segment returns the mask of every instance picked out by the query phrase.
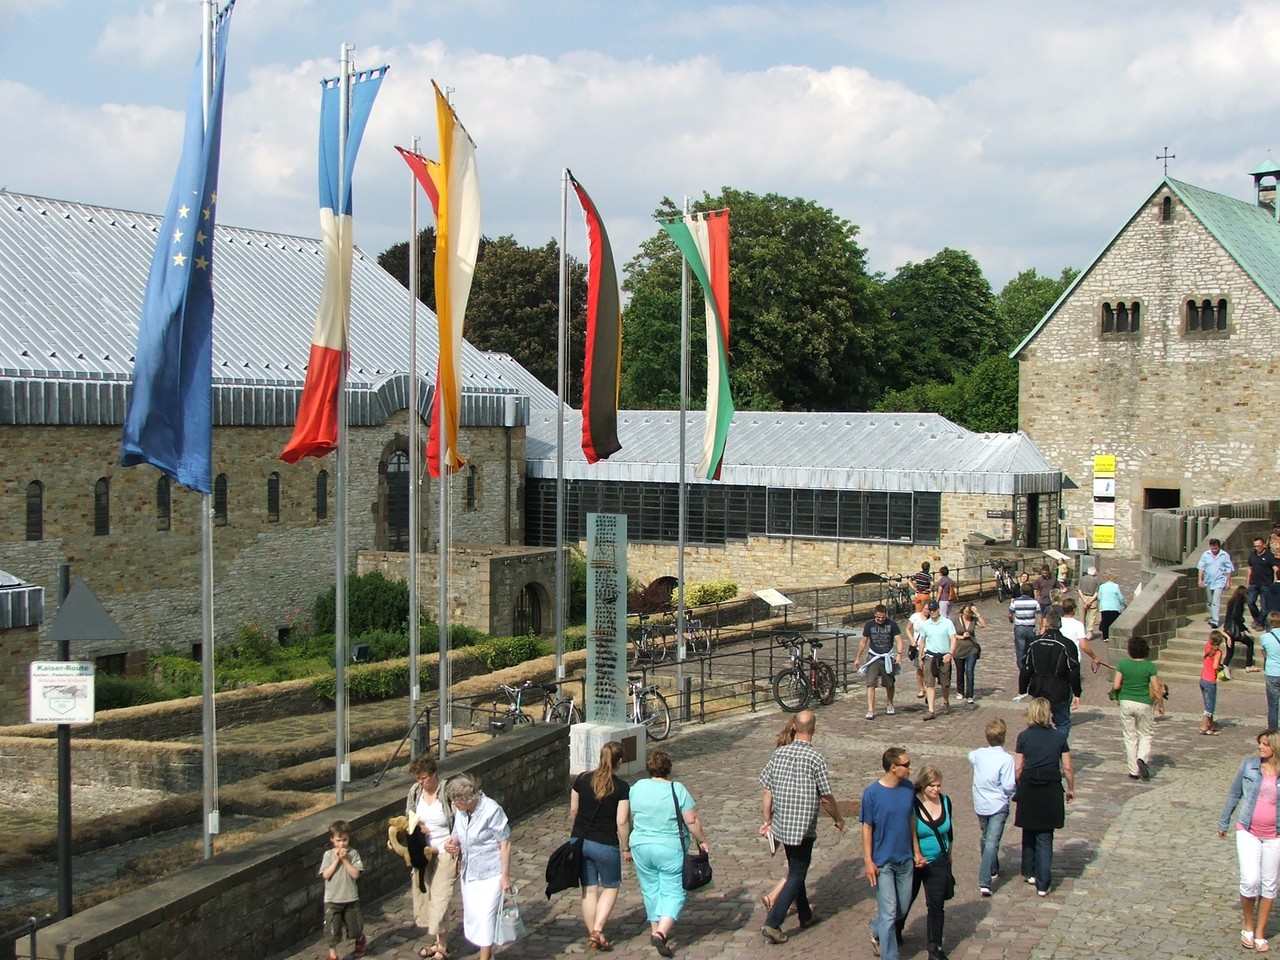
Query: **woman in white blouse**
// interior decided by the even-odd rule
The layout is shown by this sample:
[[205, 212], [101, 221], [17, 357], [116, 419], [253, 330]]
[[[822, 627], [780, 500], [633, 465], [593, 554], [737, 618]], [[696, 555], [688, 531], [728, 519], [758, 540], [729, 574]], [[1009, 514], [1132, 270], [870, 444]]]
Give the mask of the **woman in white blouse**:
[[410, 772], [414, 779], [406, 798], [406, 813], [423, 833], [426, 842], [436, 853], [420, 876], [417, 869], [412, 870], [410, 884], [415, 924], [435, 939], [433, 943], [420, 949], [417, 954], [425, 960], [443, 960], [448, 956], [445, 920], [457, 875], [457, 859], [444, 848], [452, 832], [453, 812], [438, 774], [436, 758], [421, 753], [410, 763]]
[[461, 857], [460, 873], [464, 936], [479, 949], [479, 960], [490, 960], [493, 950], [495, 926], [504, 891], [511, 887], [510, 868], [510, 831], [506, 814], [498, 803], [484, 794], [471, 776], [460, 774], [447, 781], [446, 794], [455, 812], [453, 832], [445, 846], [445, 851]]

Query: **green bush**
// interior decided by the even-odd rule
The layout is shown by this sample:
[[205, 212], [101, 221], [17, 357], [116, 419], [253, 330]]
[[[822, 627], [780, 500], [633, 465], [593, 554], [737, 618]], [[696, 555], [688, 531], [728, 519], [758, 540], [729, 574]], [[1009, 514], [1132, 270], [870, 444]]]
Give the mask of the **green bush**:
[[[361, 576], [350, 575], [347, 580], [347, 605], [348, 635], [352, 636], [377, 630], [407, 631], [409, 612], [408, 582], [387, 580], [381, 573], [371, 572]], [[313, 625], [316, 633], [333, 633], [335, 629], [336, 590], [332, 587], [317, 598], [314, 605]]]
[[[147, 659], [144, 669], [150, 680], [159, 688], [169, 692], [169, 696], [164, 699], [198, 695], [202, 693], [202, 662], [176, 654], [160, 654]], [[215, 665], [215, 682], [219, 672]]]
[[685, 597], [685, 606], [697, 606], [730, 600], [736, 597], [738, 593], [738, 585], [732, 580], [717, 580], [703, 583], [692, 583], [688, 586]]
[[543, 642], [532, 636], [492, 637], [473, 645], [472, 651], [490, 671], [513, 666], [544, 655], [549, 651], [545, 650]]
[[101, 711], [158, 702], [173, 698], [159, 685], [147, 677], [128, 677], [117, 674], [97, 673], [95, 677], [95, 711]]
[[587, 566], [585, 553], [577, 547], [571, 547], [569, 553], [567, 590], [568, 594], [568, 608], [566, 615], [569, 622], [576, 624], [585, 623], [587, 599]]

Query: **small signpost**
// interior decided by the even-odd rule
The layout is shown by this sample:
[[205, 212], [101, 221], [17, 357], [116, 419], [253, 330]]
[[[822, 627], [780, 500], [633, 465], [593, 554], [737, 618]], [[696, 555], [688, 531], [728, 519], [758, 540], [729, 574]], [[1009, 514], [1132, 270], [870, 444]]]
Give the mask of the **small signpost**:
[[29, 721], [34, 724], [88, 724], [93, 722], [95, 711], [94, 688], [95, 666], [90, 662], [34, 661], [30, 666]]

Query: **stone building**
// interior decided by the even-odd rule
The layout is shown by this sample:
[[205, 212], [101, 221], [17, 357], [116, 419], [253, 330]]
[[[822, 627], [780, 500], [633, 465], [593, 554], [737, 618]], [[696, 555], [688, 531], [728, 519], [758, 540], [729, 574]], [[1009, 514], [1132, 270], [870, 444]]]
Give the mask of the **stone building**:
[[[57, 566], [65, 562], [88, 583], [129, 639], [128, 645], [79, 650], [108, 670], [131, 668], [158, 647], [193, 654], [200, 644], [200, 496], [173, 484], [151, 466], [120, 468], [120, 438], [141, 301], [160, 217], [0, 191], [0, 564], [56, 596]], [[214, 635], [232, 638], [240, 625], [255, 623], [271, 634], [286, 631], [334, 581], [334, 458], [306, 459], [291, 467], [277, 458], [292, 433], [324, 266], [320, 242], [219, 225], [216, 236], [214, 367]], [[408, 322], [405, 290], [369, 256], [357, 250], [353, 269], [352, 356], [349, 380], [348, 555], [408, 549]], [[524, 431], [532, 379], [508, 359], [464, 346], [463, 432], [459, 447], [471, 464], [450, 486], [454, 544], [496, 545], [519, 555], [523, 550]], [[490, 560], [461, 563], [451, 594], [476, 625], [502, 634], [529, 627], [527, 596], [545, 599], [553, 567], [547, 550], [536, 550], [489, 583]], [[419, 335], [420, 412], [426, 414], [436, 360], [434, 318], [424, 309]], [[420, 502], [422, 550], [434, 551], [439, 487], [424, 477]], [[424, 590], [423, 603], [434, 611], [437, 594]]]
[[[924, 559], [956, 570], [971, 559], [972, 534], [1032, 553], [1058, 546], [1061, 473], [1024, 434], [975, 434], [936, 414], [738, 412], [732, 422], [720, 482], [692, 481], [688, 484], [685, 577], [690, 582], [730, 578], [745, 592], [771, 587], [836, 584], [863, 573], [913, 573]], [[578, 448], [565, 453], [566, 540], [585, 540], [587, 512], [616, 512], [628, 515], [628, 574], [643, 584], [677, 575], [679, 413], [672, 411], [627, 411], [620, 414], [619, 435], [624, 448], [608, 460], [589, 467]], [[555, 412], [534, 408], [528, 431], [527, 543], [555, 544]], [[689, 414], [686, 435], [691, 460], [702, 437], [703, 413]]]
[[1077, 484], [1063, 499], [1068, 526], [1091, 531], [1099, 549], [1113, 536], [1115, 550], [1126, 555], [1141, 552], [1141, 510], [1274, 497], [1273, 470], [1280, 452], [1280, 441], [1265, 430], [1266, 386], [1275, 381], [1280, 343], [1280, 223], [1277, 219], [1276, 186], [1280, 165], [1269, 158], [1252, 171], [1256, 199], [1250, 203], [1165, 177], [1012, 354], [1019, 360], [1020, 427]]

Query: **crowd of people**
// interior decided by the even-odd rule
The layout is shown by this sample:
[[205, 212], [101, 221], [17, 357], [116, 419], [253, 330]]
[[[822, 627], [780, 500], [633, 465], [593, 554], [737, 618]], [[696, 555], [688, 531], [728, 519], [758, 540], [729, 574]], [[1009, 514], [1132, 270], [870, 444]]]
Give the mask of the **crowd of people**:
[[[975, 830], [958, 823], [939, 767], [914, 761], [907, 747], [890, 747], [880, 756], [883, 775], [863, 789], [857, 813], [865, 878], [874, 890], [877, 911], [868, 931], [874, 955], [895, 960], [910, 912], [923, 893], [927, 952], [930, 960], [946, 960], [946, 904], [956, 889], [951, 855], [958, 835], [980, 851], [976, 883], [980, 899], [994, 896], [1001, 870], [1000, 851], [1009, 816], [1021, 834], [1019, 877], [1046, 898], [1053, 888], [1054, 838], [1076, 793], [1070, 743], [1072, 712], [1082, 697], [1082, 664], [1104, 665], [1092, 643], [1104, 637], [1126, 602], [1113, 573], [1102, 580], [1089, 568], [1070, 591], [1066, 572], [1045, 567], [1024, 582], [1007, 610], [1026, 725], [1017, 735], [1012, 753], [1006, 747], [1007, 725], [998, 715], [985, 724], [984, 744], [968, 752]], [[644, 906], [650, 944], [661, 957], [675, 957], [675, 930], [688, 896], [681, 876], [687, 852], [711, 850], [693, 795], [673, 774], [673, 757], [661, 749], [647, 755], [644, 777], [630, 784], [619, 775], [625, 748], [613, 740], [602, 747], [597, 766], [574, 777], [569, 793], [568, 833], [581, 847], [580, 904], [586, 951], [613, 951], [610, 922], [629, 863]], [[1217, 684], [1227, 673], [1235, 647], [1245, 645], [1245, 669], [1252, 669], [1255, 650], [1242, 619], [1245, 611], [1271, 627], [1259, 639], [1256, 651], [1267, 673], [1268, 725], [1230, 787], [1217, 830], [1225, 838], [1234, 815], [1242, 921], [1240, 944], [1259, 953], [1270, 950], [1266, 929], [1280, 879], [1280, 739], [1275, 715], [1280, 703], [1280, 598], [1270, 599], [1263, 575], [1253, 557], [1246, 569], [1249, 583], [1232, 591], [1215, 577], [1231, 560], [1214, 542], [1200, 571], [1209, 623], [1200, 683], [1204, 705], [1200, 733], [1214, 736]], [[447, 919], [455, 893], [460, 901], [463, 936], [490, 960], [504, 894], [512, 889], [510, 828], [503, 808], [464, 773], [443, 781], [432, 757], [415, 757], [405, 810], [421, 847], [429, 851], [428, 867], [411, 871], [410, 892], [414, 921], [425, 933], [422, 960], [450, 958]], [[935, 583], [926, 563], [915, 579], [918, 604], [904, 631], [877, 605], [863, 631], [853, 665], [864, 674], [868, 719], [875, 719], [876, 688], [885, 690], [885, 715], [895, 714], [894, 695], [904, 661], [913, 662], [925, 721], [951, 710], [950, 684], [955, 677], [957, 702], [975, 703], [975, 669], [989, 625], [973, 603], [959, 603], [945, 566]], [[759, 835], [785, 854], [786, 872], [761, 893], [763, 941], [780, 945], [796, 934], [783, 929], [793, 913], [801, 931], [822, 919], [806, 882], [822, 815], [842, 832], [850, 805], [837, 803], [829, 764], [815, 745], [816, 716], [806, 709], [786, 721], [758, 778], [762, 800]], [[1167, 695], [1145, 639], [1135, 635], [1112, 669], [1111, 697], [1117, 704], [1127, 777], [1136, 781], [1150, 779], [1153, 725]], [[322, 865], [330, 957], [345, 932], [362, 956], [365, 942], [356, 886], [363, 865], [350, 844], [350, 825], [337, 820]]]

